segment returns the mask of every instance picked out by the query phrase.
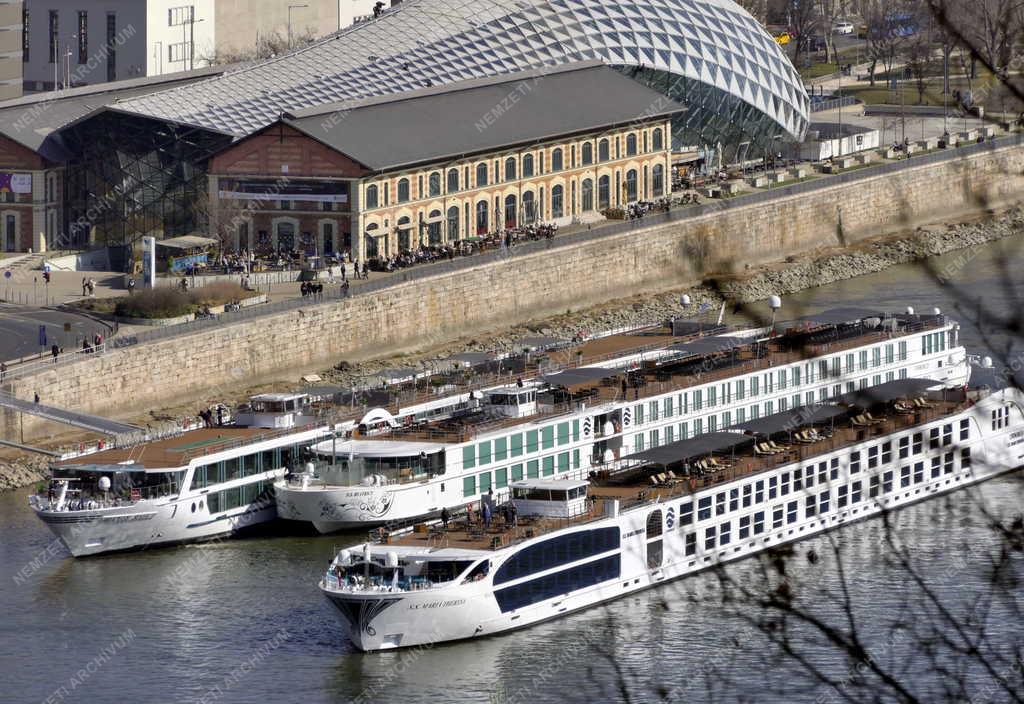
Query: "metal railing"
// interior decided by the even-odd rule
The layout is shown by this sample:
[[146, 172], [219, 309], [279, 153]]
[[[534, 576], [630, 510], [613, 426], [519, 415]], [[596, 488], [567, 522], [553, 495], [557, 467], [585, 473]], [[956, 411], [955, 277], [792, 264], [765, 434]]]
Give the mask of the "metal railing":
[[811, 113], [819, 112], [841, 108], [856, 104], [859, 102], [854, 96], [844, 96], [842, 97], [819, 101], [812, 101], [811, 106]]

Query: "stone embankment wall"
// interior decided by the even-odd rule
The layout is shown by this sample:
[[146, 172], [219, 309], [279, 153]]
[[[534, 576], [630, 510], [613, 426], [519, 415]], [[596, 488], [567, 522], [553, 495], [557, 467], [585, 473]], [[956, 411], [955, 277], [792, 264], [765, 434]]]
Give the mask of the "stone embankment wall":
[[[767, 200], [762, 199], [627, 232], [560, 246], [557, 238], [549, 250], [519, 256], [513, 248], [506, 258], [454, 273], [411, 281], [368, 295], [308, 307], [122, 349], [10, 383], [17, 396], [29, 399], [36, 390], [49, 404], [114, 416], [138, 413], [173, 401], [215, 399], [247, 385], [329, 365], [341, 358], [354, 359], [380, 356], [383, 352], [435, 345], [449, 339], [647, 292], [658, 292], [698, 283], [710, 273], [743, 271], [792, 256], [816, 259], [825, 249], [852, 244], [863, 238], [1016, 202], [1024, 191], [1024, 147], [1017, 143], [969, 154], [953, 154], [941, 162], [907, 160], [900, 169], [825, 179]], [[17, 415], [6, 411], [0, 419], [0, 437], [18, 436]], [[24, 442], [42, 436], [45, 426], [26, 417], [21, 435]]]

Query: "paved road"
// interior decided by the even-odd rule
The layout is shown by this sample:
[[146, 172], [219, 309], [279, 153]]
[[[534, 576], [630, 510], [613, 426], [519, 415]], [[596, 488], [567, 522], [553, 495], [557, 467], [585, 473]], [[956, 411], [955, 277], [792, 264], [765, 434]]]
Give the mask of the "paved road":
[[0, 406], [92, 431], [109, 435], [136, 432], [138, 427], [118, 422], [105, 418], [46, 405], [42, 402], [38, 404], [31, 401], [20, 400], [9, 394], [0, 393]]
[[[69, 313], [0, 303], [0, 359], [5, 361], [20, 358], [40, 352], [39, 337], [39, 327], [45, 324], [47, 341], [46, 352], [54, 342], [69, 351], [80, 346], [84, 337], [91, 338], [97, 331], [108, 337], [108, 329], [101, 323], [89, 318]], [[63, 326], [68, 322], [71, 326], [71, 332], [65, 332]]]

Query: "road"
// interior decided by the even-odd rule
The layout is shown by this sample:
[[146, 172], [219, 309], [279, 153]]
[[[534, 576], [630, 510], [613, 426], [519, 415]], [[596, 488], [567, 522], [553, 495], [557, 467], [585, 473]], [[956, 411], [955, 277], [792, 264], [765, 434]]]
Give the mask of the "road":
[[[51, 310], [6, 304], [0, 304], [0, 360], [7, 361], [35, 354], [43, 350], [47, 351], [54, 342], [69, 351], [81, 346], [83, 339], [92, 337], [97, 331], [107, 337], [109, 330], [101, 323], [80, 315]], [[46, 345], [43, 349], [39, 344], [39, 326], [46, 326]], [[68, 333], [64, 331], [65, 324], [70, 324], [71, 329]]]

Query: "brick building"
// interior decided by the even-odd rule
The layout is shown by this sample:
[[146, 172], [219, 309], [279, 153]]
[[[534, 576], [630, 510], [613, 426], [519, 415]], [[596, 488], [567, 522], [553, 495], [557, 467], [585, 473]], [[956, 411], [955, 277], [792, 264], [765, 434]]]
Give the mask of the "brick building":
[[348, 253], [356, 260], [391, 256], [401, 251], [443, 244], [541, 222], [563, 224], [600, 218], [600, 212], [668, 195], [672, 117], [685, 108], [604, 65], [588, 62], [470, 81], [350, 104], [329, 106], [285, 114], [279, 121], [216, 155], [210, 165], [211, 230], [229, 246], [266, 253], [289, 249], [313, 253]]

